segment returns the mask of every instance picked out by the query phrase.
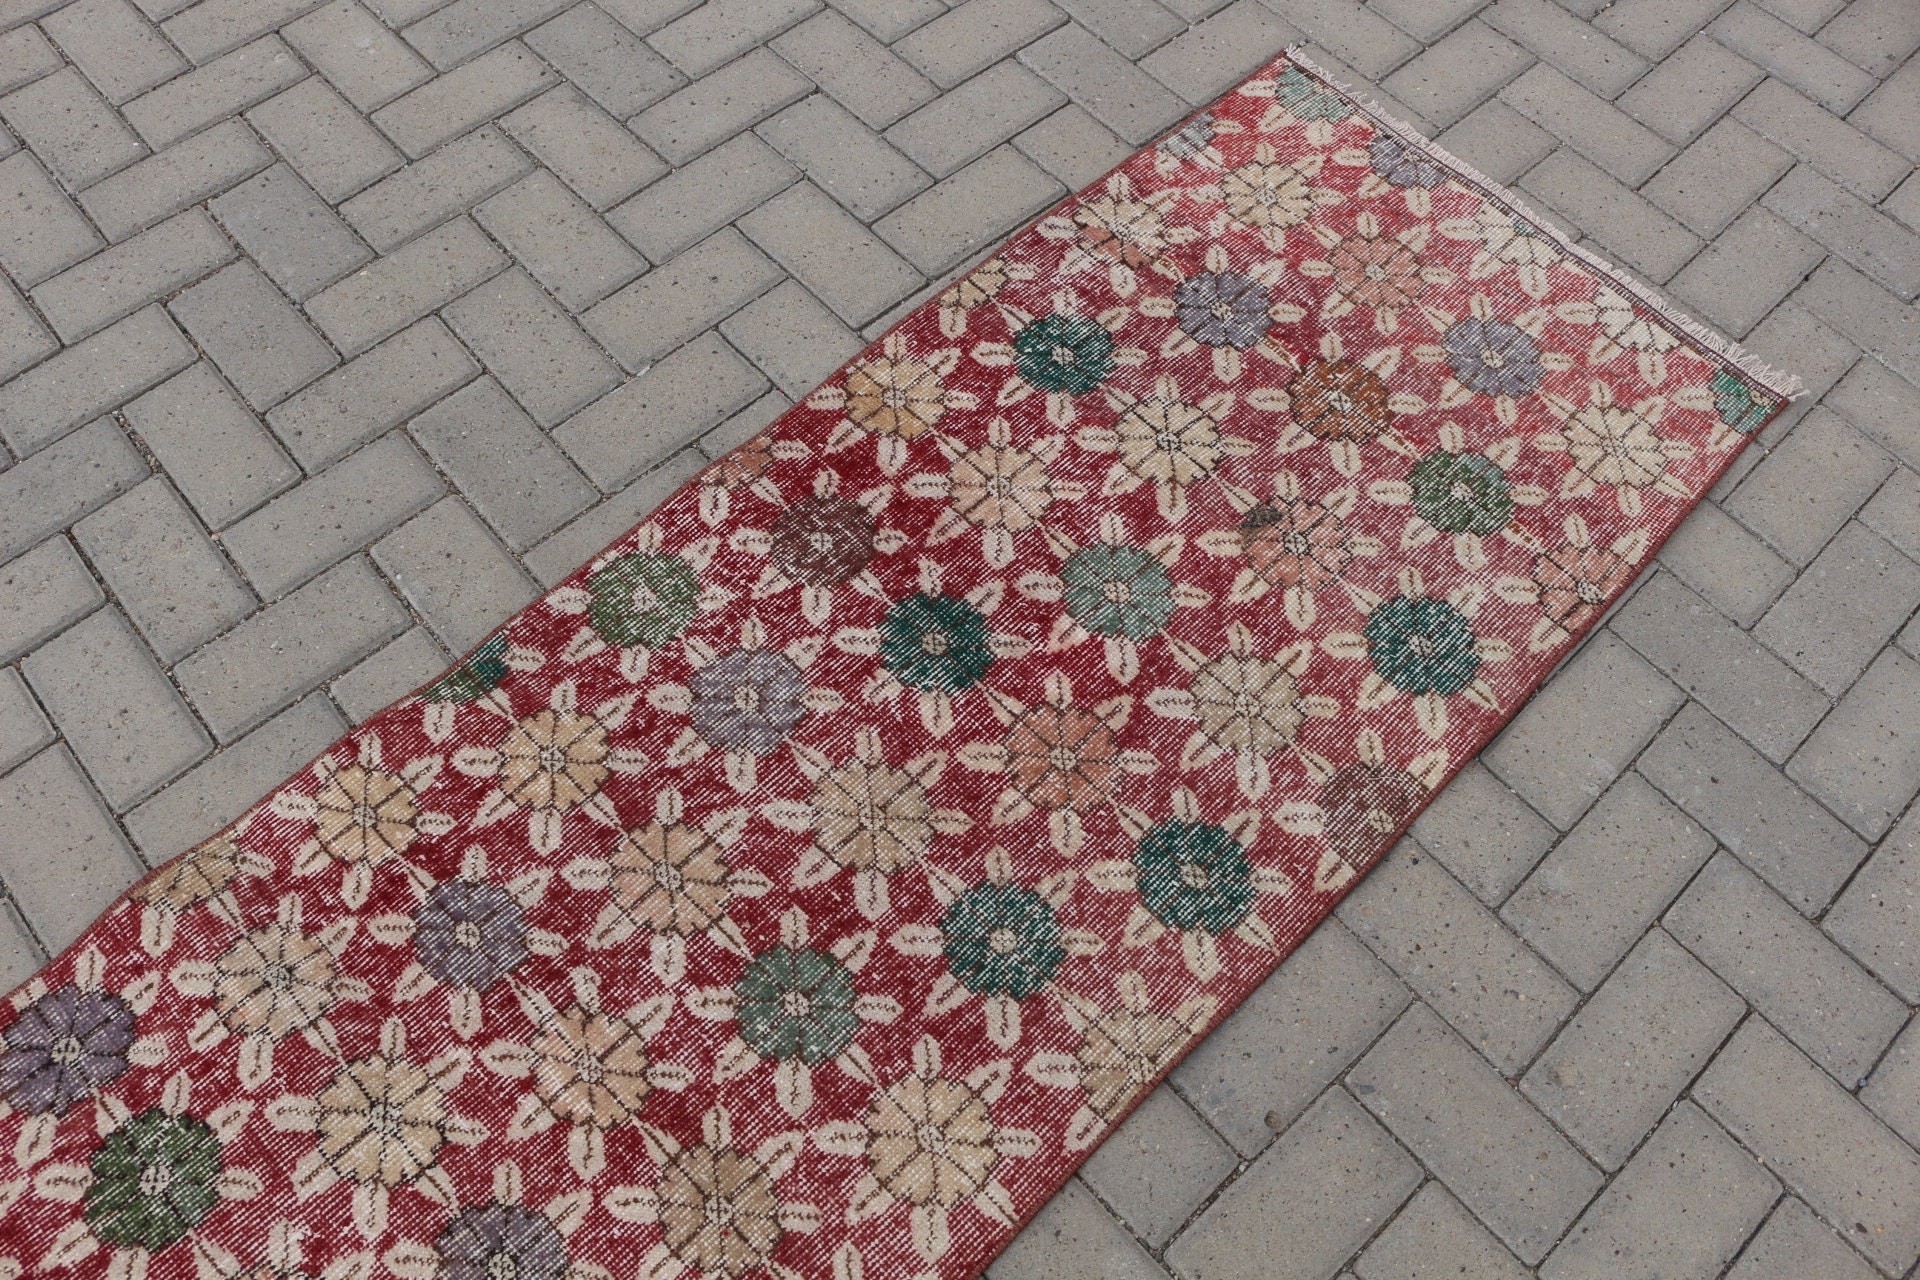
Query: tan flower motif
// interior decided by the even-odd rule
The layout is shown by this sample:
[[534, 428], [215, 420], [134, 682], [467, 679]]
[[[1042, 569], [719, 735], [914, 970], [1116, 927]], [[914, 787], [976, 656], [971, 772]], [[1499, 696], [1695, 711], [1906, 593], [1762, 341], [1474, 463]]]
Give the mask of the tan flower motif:
[[1191, 695], [1200, 729], [1215, 744], [1229, 751], [1266, 754], [1292, 744], [1307, 715], [1301, 706], [1299, 684], [1285, 663], [1249, 655], [1226, 653], [1192, 672]]
[[471, 825], [482, 828], [521, 812], [528, 815], [531, 844], [543, 854], [560, 849], [564, 820], [578, 813], [605, 827], [618, 827], [620, 817], [602, 787], [612, 773], [631, 773], [645, 766], [646, 758], [636, 750], [613, 746], [611, 735], [626, 721], [638, 694], [628, 693], [588, 710], [578, 706], [576, 682], [568, 680], [554, 686], [545, 709], [511, 719], [509, 728], [497, 747], [465, 747], [454, 754], [453, 767], [468, 776], [490, 779], [496, 784], [483, 798]]
[[1588, 406], [1577, 411], [1563, 430], [1571, 463], [1598, 484], [1615, 487], [1645, 488], [1659, 481], [1669, 461], [1665, 444], [1652, 424], [1638, 414], [1617, 405]]
[[1180, 520], [1187, 508], [1187, 490], [1194, 484], [1213, 475], [1225, 458], [1251, 455], [1252, 441], [1230, 434], [1222, 427], [1235, 402], [1233, 395], [1220, 391], [1194, 402], [1183, 397], [1178, 381], [1165, 373], [1156, 379], [1151, 395], [1140, 399], [1118, 388], [1107, 388], [1107, 400], [1118, 416], [1112, 426], [1085, 427], [1076, 434], [1079, 445], [1089, 451], [1115, 454], [1115, 462], [1102, 487], [1105, 494], [1124, 493], [1144, 482], [1154, 486], [1160, 513], [1168, 520]]
[[1095, 255], [1112, 259], [1134, 269], [1147, 267], [1159, 259], [1170, 246], [1169, 229], [1160, 209], [1153, 204], [1135, 197], [1127, 190], [1116, 192], [1111, 183], [1106, 194], [1086, 199], [1074, 211], [1073, 220], [1080, 229], [1080, 243]]
[[1548, 296], [1550, 269], [1562, 260], [1562, 251], [1552, 235], [1489, 201], [1481, 204], [1473, 216], [1442, 221], [1437, 229], [1447, 238], [1475, 244], [1479, 247], [1466, 275], [1473, 281], [1487, 280], [1511, 268], [1524, 294], [1538, 301]]
[[604, 1129], [633, 1119], [654, 1087], [649, 1077], [650, 1064], [642, 1031], [624, 1019], [573, 1005], [561, 1010], [537, 1031], [531, 1043], [533, 1086], [538, 1097], [558, 1120], [570, 1125]]
[[1308, 173], [1298, 164], [1275, 162], [1269, 145], [1262, 143], [1260, 149], [1266, 156], [1235, 168], [1220, 177], [1218, 192], [1228, 212], [1238, 222], [1261, 231], [1280, 231], [1303, 224], [1313, 215], [1319, 203], [1315, 198]]
[[243, 871], [262, 861], [255, 856], [243, 854], [232, 835], [221, 835], [177, 858], [137, 886], [129, 896], [135, 901], [180, 912], [204, 903], [225, 891]]
[[1169, 1068], [1181, 1051], [1210, 1025], [1220, 1003], [1213, 995], [1199, 995], [1174, 1006], [1169, 999], [1154, 997], [1142, 974], [1126, 971], [1115, 981], [1120, 1002], [1112, 1007], [1079, 994], [1063, 993], [1060, 1007], [1079, 1038], [1071, 1052], [1037, 1052], [1025, 1065], [1026, 1074], [1045, 1086], [1076, 1092], [1081, 1104], [1069, 1120], [1063, 1144], [1067, 1151], [1084, 1150], [1096, 1144], [1111, 1125]]
[[418, 834], [415, 824], [420, 812], [418, 796], [400, 775], [359, 764], [348, 764], [336, 770], [322, 783], [315, 796], [317, 832], [322, 847], [330, 856], [347, 863], [376, 862], [388, 856], [404, 854]]
[[707, 931], [725, 919], [730, 892], [725, 849], [703, 829], [684, 823], [663, 823], [655, 821], [625, 833], [610, 859], [614, 904], [649, 932], [685, 935]]
[[930, 431], [946, 412], [947, 403], [943, 379], [932, 365], [907, 353], [903, 343], [896, 341], [887, 342], [880, 353], [854, 365], [844, 377], [847, 416], [856, 426], [875, 434], [912, 440]]
[[216, 961], [215, 1008], [230, 1030], [238, 1034], [263, 1035], [275, 1040], [317, 1024], [336, 1003], [340, 969], [336, 956], [320, 938], [302, 932], [296, 925], [284, 919], [236, 940]]
[[320, 1153], [339, 1177], [355, 1182], [395, 1187], [412, 1180], [431, 1168], [447, 1138], [446, 1129], [450, 1114], [443, 1084], [423, 1066], [398, 1058], [375, 1055], [344, 1064], [315, 1097]]
[[959, 1081], [937, 1077], [930, 1079], [911, 1076], [876, 1094], [869, 1106], [867, 1155], [874, 1177], [887, 1192], [908, 1203], [950, 1208], [978, 1194], [987, 1184], [1000, 1158], [993, 1144], [994, 1128], [987, 1104], [974, 1089]]
[[943, 334], [951, 340], [964, 337], [971, 313], [998, 302], [1009, 285], [1033, 280], [1039, 272], [1033, 264], [996, 256], [981, 264], [946, 290], [939, 302], [940, 327]]
[[1045, 458], [1037, 452], [992, 443], [958, 453], [949, 466], [949, 496], [954, 510], [971, 524], [988, 528], [1001, 528], [1016, 532], [1037, 526], [1054, 500], [1055, 491]]

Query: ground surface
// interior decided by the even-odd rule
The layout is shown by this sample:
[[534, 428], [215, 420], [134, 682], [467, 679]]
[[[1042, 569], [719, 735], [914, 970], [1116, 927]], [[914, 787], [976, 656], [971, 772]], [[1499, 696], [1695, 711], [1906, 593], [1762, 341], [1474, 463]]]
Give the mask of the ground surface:
[[[1660, 556], [1662, 564], [1346, 905], [1094, 1158], [993, 1270], [997, 1278], [1441, 1278], [1852, 1280], [1913, 1275], [1920, 1245], [1920, 839], [1920, 457], [1920, 4], [1906, 0], [1060, 0], [509, 0], [0, 0], [0, 556], [0, 989], [25, 977], [141, 872], [212, 830], [341, 732], [429, 675], [807, 389], [952, 269], [1294, 40], [1703, 315], [1812, 384]], [[616, 464], [589, 450], [597, 399], [643, 367], [658, 392], [622, 406], [640, 447]]]

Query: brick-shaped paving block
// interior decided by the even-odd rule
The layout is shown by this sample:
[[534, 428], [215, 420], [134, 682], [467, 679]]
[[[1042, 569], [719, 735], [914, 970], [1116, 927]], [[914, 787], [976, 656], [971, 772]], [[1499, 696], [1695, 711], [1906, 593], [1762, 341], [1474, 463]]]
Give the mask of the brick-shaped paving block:
[[103, 239], [30, 151], [21, 151], [0, 161], [0, 264], [18, 283], [29, 288], [100, 249]]
[[1165, 1280], [1166, 1274], [1081, 1182], [1070, 1179], [994, 1262], [988, 1274], [992, 1280]]
[[369, 260], [374, 254], [290, 167], [278, 164], [210, 201], [209, 209], [260, 268], [296, 301], [302, 301]]
[[434, 76], [434, 69], [356, 0], [333, 0], [283, 28], [283, 34], [290, 44], [360, 111], [372, 111]]
[[321, 78], [316, 75], [248, 112], [245, 118], [267, 138], [306, 182], [328, 201], [341, 201], [405, 162], [401, 154]]
[[42, 18], [42, 26], [110, 102], [120, 103], [189, 69], [189, 64], [145, 17], [125, 0], [77, 0]]
[[217, 194], [273, 163], [273, 156], [248, 127], [235, 119], [220, 123], [118, 173], [85, 191], [79, 200], [98, 226], [113, 240], [122, 240], [184, 209]]
[[573, 571], [652, 514], [659, 505], [706, 466], [709, 460], [694, 447], [686, 447], [633, 479], [612, 496], [588, 510], [524, 555], [523, 560], [545, 588], [551, 588], [570, 575]]
[[808, 177], [863, 222], [875, 219], [932, 184], [932, 178], [826, 95], [816, 94], [790, 107], [761, 124], [756, 132]]
[[26, 143], [35, 156], [71, 189], [80, 190], [141, 158], [147, 152], [140, 139], [77, 71], [67, 68], [0, 98], [0, 116]]
[[1300, 28], [1311, 41], [1327, 48], [1365, 79], [1378, 80], [1419, 51], [1421, 44], [1360, 0], [1288, 0], [1275, 6], [1287, 20]]
[[1920, 790], [1920, 664], [1890, 648], [1880, 655], [1787, 766], [1787, 773], [1867, 839], [1877, 839]]
[[579, 313], [646, 270], [645, 260], [596, 216], [591, 208], [546, 169], [538, 169], [474, 209], [474, 218], [512, 254], [569, 312]]
[[626, 27], [592, 2], [575, 4], [524, 37], [524, 42], [614, 117], [626, 120], [687, 82], [682, 74]]
[[1709, 501], [1696, 507], [1660, 550], [1659, 562], [1738, 624], [1750, 627], [1795, 579], [1796, 570], [1737, 521]]
[[[775, 40], [770, 48], [871, 128], [884, 128], [939, 93], [935, 86], [917, 70], [833, 9], [816, 14]], [[749, 62], [743, 58], [734, 67]]]
[[1780, 445], [1755, 467], [1726, 505], [1728, 512], [1759, 534], [1796, 565], [1808, 564], [1853, 513], [1863, 505], [1892, 471], [1893, 462], [1839, 416], [1821, 407], [1807, 414]]
[[581, 318], [587, 330], [630, 369], [639, 369], [663, 357], [779, 283], [785, 277], [779, 268], [734, 228], [726, 228], [588, 310]]
[[122, 108], [124, 116], [150, 147], [164, 148], [222, 118], [245, 110], [296, 84], [308, 74], [300, 61], [278, 36], [268, 35], [222, 56], [139, 97]]
[[[1171, 1076], [1181, 1092], [1245, 1157], [1255, 1156], [1383, 1032], [1408, 1004], [1411, 995], [1395, 975], [1335, 918], [1324, 923], [1289, 956], [1283, 965], [1184, 1059]], [[1341, 1000], [1325, 1000], [1326, 991], [1344, 992]]]
[[410, 157], [419, 158], [448, 141], [505, 112], [556, 82], [556, 75], [526, 47], [515, 40], [422, 85], [372, 114], [371, 120]]
[[265, 411], [339, 363], [339, 355], [311, 327], [258, 268], [242, 260], [227, 267], [176, 297], [168, 308], [238, 392], [257, 409]]
[[[1678, 146], [1686, 144], [1709, 128], [1763, 79], [1765, 72], [1704, 34], [1693, 34], [1616, 101], [1623, 109]], [[1675, 9], [1669, 0], [1622, 0], [1614, 9], [1628, 8], [1665, 13]], [[1618, 29], [1612, 33], [1625, 39], [1629, 38]], [[1780, 86], [1789, 95], [1794, 91]]]
[[1611, 634], [1603, 633], [1587, 643], [1550, 684], [1542, 688], [1481, 755], [1486, 764], [1557, 827], [1569, 829], [1633, 759], [1685, 699], [1683, 694], [1662, 674]]
[[739, 229], [852, 326], [866, 323], [912, 292], [923, 280], [913, 267], [810, 183], [799, 182], [738, 221]]
[[74, 342], [204, 276], [234, 256], [232, 246], [202, 210], [189, 210], [90, 258], [32, 289], [31, 296], [63, 341]]
[[[55, 731], [39, 708], [27, 686], [15, 669], [0, 670], [0, 774], [4, 774], [55, 740]], [[27, 975], [23, 973], [15, 981], [24, 981]]]
[[[1595, 96], [1555, 68], [1544, 63], [1534, 65], [1502, 89], [1499, 99], [1570, 145], [1622, 181], [1637, 186], [1658, 171], [1675, 152], [1671, 145], [1613, 104]], [[1550, 8], [1552, 0], [1537, 0]]]
[[1910, 813], [1882, 842], [1821, 923], [1826, 931], [1909, 1003], [1920, 1003], [1920, 816]]
[[1844, 375], [1823, 398], [1823, 406], [1839, 413], [1855, 428], [1909, 467], [1920, 466], [1920, 440], [1916, 440], [1910, 426], [1920, 412], [1920, 387], [1891, 371], [1876, 359], [1856, 360]]
[[1598, 1189], [1602, 1176], [1509, 1084], [1424, 1005], [1415, 1004], [1349, 1073], [1348, 1083], [1361, 1100], [1483, 1222], [1523, 1261], [1537, 1264]]
[[407, 612], [364, 558], [355, 556], [239, 625], [175, 666], [174, 676], [223, 744], [234, 741], [307, 690], [333, 676], [411, 625]]
[[59, 345], [22, 298], [9, 286], [0, 287], [0, 378], [8, 377], [28, 368], [59, 349]]
[[724, 321], [720, 331], [734, 347], [755, 363], [788, 398], [803, 397], [861, 350], [864, 344], [832, 313], [797, 283], [788, 280]]
[[692, 10], [649, 35], [649, 43], [689, 76], [701, 77], [821, 9], [820, 0], [711, 0], [703, 4], [683, 6]]
[[598, 495], [584, 477], [493, 379], [482, 377], [411, 421], [408, 432], [511, 548], [522, 551], [589, 506]]
[[145, 871], [68, 750], [59, 746], [45, 750], [0, 780], [0, 879], [40, 940], [56, 953], [70, 943]]
[[1076, 102], [1067, 104], [1015, 137], [1014, 146], [1070, 190], [1079, 190], [1097, 180], [1124, 161], [1132, 149]]
[[1426, 1280], [1446, 1276], [1470, 1277], [1474, 1280], [1527, 1280], [1531, 1273], [1438, 1182], [1429, 1181], [1356, 1261], [1353, 1275], [1359, 1280]]
[[333, 699], [355, 725], [362, 722], [438, 676], [449, 666], [449, 657], [424, 627], [415, 626], [335, 679], [328, 687]]
[[709, 335], [684, 346], [553, 430], [553, 437], [601, 490], [617, 489], [758, 396], [768, 385], [766, 378], [716, 335]]
[[1625, 264], [1659, 283], [1671, 279], [1702, 247], [1702, 242], [1673, 218], [1591, 162], [1564, 147], [1539, 164], [1521, 180], [1521, 186], [1580, 227]]
[[933, 176], [942, 178], [1031, 125], [1067, 101], [1064, 94], [1018, 62], [1009, 59], [990, 68], [911, 114], [888, 130], [885, 138]]
[[1749, 208], [1670, 281], [1673, 293], [1698, 316], [1735, 335], [1743, 335], [1799, 285], [1827, 254], [1823, 247], [1765, 208]]
[[213, 529], [223, 528], [300, 479], [299, 469], [208, 363], [202, 361], [125, 406], [126, 421], [156, 457], [203, 522]]
[[340, 212], [373, 249], [384, 253], [459, 214], [518, 179], [534, 167], [527, 155], [496, 128], [485, 127], [455, 140], [359, 193], [341, 206]]
[[1434, 42], [1382, 82], [1382, 89], [1432, 126], [1442, 129], [1495, 94], [1535, 62], [1532, 55], [1478, 19], [1465, 22]]
[[1747, 1009], [1738, 995], [1661, 929], [1648, 932], [1525, 1075], [1520, 1085], [1525, 1095], [1605, 1169], [1618, 1170], [1737, 1024]]
[[1339, 907], [1338, 916], [1399, 974], [1415, 992], [1504, 1072], [1519, 1072], [1578, 1002], [1574, 990], [1412, 840], [1404, 840]]
[[654, 263], [663, 263], [727, 223], [762, 204], [799, 177], [797, 171], [755, 135], [744, 133], [657, 182], [608, 213], [608, 221]]
[[1910, 1145], [1920, 1150], [1920, 1018], [1910, 1023], [1877, 1066], [1867, 1085], [1859, 1093], [1860, 1100]]
[[1726, 1280], [1834, 1280], [1879, 1280], [1879, 1273], [1841, 1240], [1832, 1228], [1823, 1223], [1800, 1201], [1789, 1195], [1781, 1203], [1726, 1275]]
[[1186, 25], [1185, 19], [1198, 20], [1220, 6], [1223, 0], [1174, 0], [1168, 5], [1152, 0], [1064, 0], [1058, 6], [1083, 27], [1125, 59], [1144, 61], [1144, 55], [1157, 48], [1163, 48], [1176, 38]]
[[506, 270], [446, 308], [442, 314], [455, 333], [542, 426], [550, 427], [621, 382], [622, 373], [591, 338], [547, 296], [530, 276], [518, 268]]
[[882, 237], [925, 274], [934, 276], [982, 249], [1066, 193], [1060, 184], [1012, 146], [1000, 146], [911, 200], [874, 225]]
[[1869, 200], [1878, 200], [1896, 187], [1912, 167], [1897, 154], [1779, 81], [1767, 80], [1733, 107], [1732, 116], [1791, 153]]
[[1170, 1088], [1164, 1085], [1153, 1090], [1124, 1123], [1100, 1144], [1078, 1175], [1151, 1247], [1162, 1247], [1188, 1218], [1239, 1165], [1238, 1155]]
[[463, 218], [448, 223], [377, 260], [308, 301], [307, 313], [344, 353], [355, 355], [472, 289], [507, 265], [507, 259], [473, 223]]
[[1485, 22], [1605, 100], [1616, 97], [1648, 70], [1650, 63], [1635, 51], [1613, 40], [1607, 32], [1585, 23], [1551, 0], [1498, 0], [1483, 12]]
[[501, 120], [502, 128], [598, 210], [608, 208], [668, 172], [668, 165], [572, 85], [562, 85], [545, 93]]
[[16, 27], [0, 36], [0, 93], [7, 92], [60, 69], [62, 62], [61, 57], [38, 28], [29, 25]]
[[1836, 258], [1829, 257], [1795, 293], [1794, 298], [1822, 320], [1913, 383], [1920, 384], [1920, 333], [1912, 324], [1913, 308]]
[[0, 565], [0, 663], [10, 663], [98, 607], [106, 597], [71, 544], [65, 537], [51, 537], [23, 555]]
[[7, 562], [149, 476], [150, 466], [111, 419], [98, 419], [0, 473], [0, 563]]
[[1764, 203], [1771, 209], [1901, 297], [1910, 300], [1920, 293], [1920, 236], [1808, 167], [1801, 167], [1768, 190]]
[[113, 591], [117, 602], [163, 662], [173, 662], [255, 609], [258, 604], [166, 479], [155, 475], [77, 524], [73, 534], [92, 565]]
[[1168, 89], [1079, 25], [1068, 25], [1021, 50], [1020, 60], [1125, 140], [1138, 146], [1173, 124], [1184, 112], [1186, 104]]
[[1794, 165], [1792, 156], [1736, 119], [1727, 118], [1716, 123], [1643, 188], [1644, 194], [1699, 235], [1715, 236]]
[[572, 0], [454, 0], [405, 28], [405, 39], [442, 69], [453, 67], [508, 38], [524, 32], [567, 8]]
[[1864, 1107], [1764, 1021], [1749, 1018], [1695, 1087], [1694, 1098], [1852, 1245], [1891, 1274], [1902, 1275], [1920, 1258], [1920, 1154], [1888, 1130]]
[[[162, 23], [162, 31], [197, 63], [203, 63], [257, 36], [280, 27], [314, 6], [315, 0], [198, 0], [184, 5], [175, 0], [164, 0], [164, 8], [181, 10]], [[153, 15], [154, 0], [138, 0]]]
[[1476, 760], [1465, 766], [1419, 817], [1411, 831], [1416, 840], [1482, 901], [1493, 905], [1502, 902], [1557, 838], [1557, 832], [1511, 789]]
[[349, 362], [272, 411], [267, 417], [274, 430], [307, 469], [324, 467], [432, 404], [479, 374], [480, 367], [440, 320], [429, 317]]
[[448, 496], [373, 545], [373, 560], [451, 653], [464, 653], [537, 595], [536, 585], [464, 503]]
[[1747, 0], [1739, 0], [1707, 29], [1714, 38], [1837, 114], [1845, 114], [1876, 86], [1875, 78]]
[[1045, 0], [966, 0], [897, 42], [894, 50], [943, 88], [951, 88], [1036, 40], [1067, 21], [1066, 14]]
[[1920, 567], [1874, 532], [1859, 523], [1849, 521], [1754, 629], [1754, 634], [1830, 694], [1841, 695], [1920, 604]]
[[37, 649], [22, 662], [23, 674], [108, 804], [123, 810], [187, 768], [210, 748], [209, 740], [154, 659], [116, 609], [102, 609]]
[[1423, 1172], [1366, 1111], [1338, 1088], [1329, 1090], [1178, 1237], [1166, 1254], [1175, 1271], [1198, 1280], [1317, 1280], [1328, 1275], [1401, 1206], [1420, 1184]]

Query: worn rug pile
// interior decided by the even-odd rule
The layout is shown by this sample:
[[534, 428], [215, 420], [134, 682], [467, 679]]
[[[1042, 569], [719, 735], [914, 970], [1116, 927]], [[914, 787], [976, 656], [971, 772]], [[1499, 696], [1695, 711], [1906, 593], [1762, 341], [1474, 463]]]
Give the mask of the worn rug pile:
[[145, 880], [0, 1010], [0, 1276], [401, 1280], [898, 1280], [975, 1275], [1184, 1052], [1278, 964], [1566, 654], [1793, 388], [1590, 259], [1469, 171], [1287, 56], [1018, 235], [433, 683], [358, 728], [219, 836]]

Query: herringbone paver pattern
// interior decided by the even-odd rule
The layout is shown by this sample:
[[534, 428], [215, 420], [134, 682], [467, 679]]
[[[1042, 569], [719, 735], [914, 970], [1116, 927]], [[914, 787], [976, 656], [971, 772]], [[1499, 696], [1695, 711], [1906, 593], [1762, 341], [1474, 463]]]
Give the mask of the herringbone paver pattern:
[[501, 0], [497, 0], [0, 0], [0, 989], [21, 980], [139, 874], [218, 826], [348, 726], [412, 687], [762, 424], [984, 247], [1294, 41], [1812, 387], [1679, 532], [1653, 573], [1340, 911], [1108, 1143], [993, 1269], [996, 1278], [1848, 1280], [1915, 1276], [1920, 1243], [1920, 308], [1920, 5], [1913, 0]]

